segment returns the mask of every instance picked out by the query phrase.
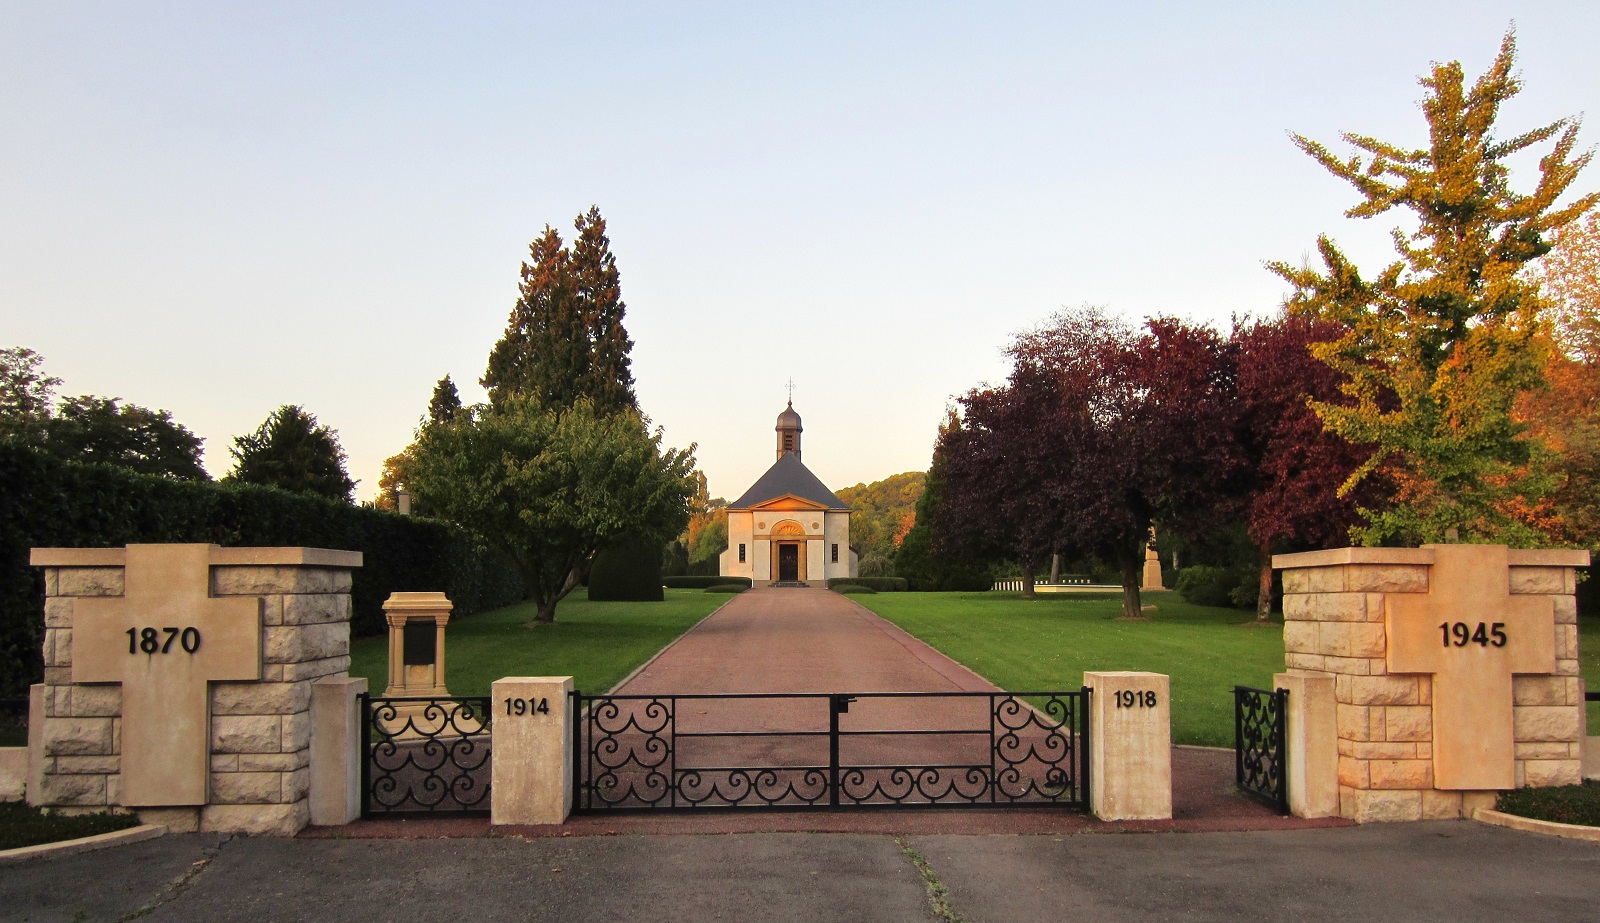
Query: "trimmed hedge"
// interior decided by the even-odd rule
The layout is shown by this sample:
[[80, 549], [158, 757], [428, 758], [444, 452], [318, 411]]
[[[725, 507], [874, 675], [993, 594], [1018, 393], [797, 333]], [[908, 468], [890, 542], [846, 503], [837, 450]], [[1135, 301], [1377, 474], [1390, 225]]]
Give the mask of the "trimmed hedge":
[[662, 579], [662, 585], [668, 588], [693, 589], [703, 589], [725, 585], [737, 585], [747, 588], [752, 586], [752, 578], [733, 576], [712, 576], [691, 575], [687, 576], [670, 576]]
[[602, 550], [595, 557], [590, 570], [588, 585], [588, 599], [595, 601], [664, 601], [660, 548], [635, 542], [625, 542], [616, 546]]
[[835, 592], [845, 595], [875, 595], [879, 592], [873, 588], [852, 583], [845, 583], [830, 588]]
[[830, 578], [827, 582], [827, 588], [832, 589], [847, 586], [855, 586], [864, 587], [879, 592], [903, 592], [909, 590], [909, 581], [903, 577], [855, 577], [853, 578]]
[[65, 462], [45, 455], [14, 439], [0, 439], [0, 664], [0, 696], [25, 695], [28, 685], [42, 678], [43, 572], [27, 563], [31, 547], [118, 547], [131, 543], [208, 542], [228, 546], [309, 546], [363, 552], [365, 565], [352, 571], [353, 635], [379, 634], [386, 628], [382, 604], [392, 591], [445, 591], [458, 617], [513, 603], [527, 595], [514, 570], [489, 553], [477, 550], [459, 530], [443, 522], [350, 505], [344, 502], [255, 485], [184, 481], [138, 474], [110, 466]]
[[747, 591], [750, 587], [743, 584], [733, 583], [723, 583], [704, 588], [704, 592], [709, 593], [718, 593], [735, 594]]

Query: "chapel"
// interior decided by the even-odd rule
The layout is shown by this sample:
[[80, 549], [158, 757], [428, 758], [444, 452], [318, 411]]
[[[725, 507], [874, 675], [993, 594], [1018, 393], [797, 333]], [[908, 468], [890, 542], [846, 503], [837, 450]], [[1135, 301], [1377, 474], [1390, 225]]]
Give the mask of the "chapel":
[[841, 577], [855, 577], [858, 572], [857, 556], [850, 548], [850, 511], [848, 505], [838, 498], [801, 461], [802, 420], [790, 402], [776, 420], [776, 462], [741, 496], [728, 507], [728, 547], [719, 557], [719, 575], [750, 577], [754, 586], [798, 585]]

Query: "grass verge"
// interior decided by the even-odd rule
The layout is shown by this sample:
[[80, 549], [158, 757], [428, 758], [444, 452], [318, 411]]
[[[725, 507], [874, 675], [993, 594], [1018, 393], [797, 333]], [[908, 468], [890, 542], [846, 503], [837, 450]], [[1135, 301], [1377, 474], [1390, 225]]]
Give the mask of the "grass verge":
[[0, 803], [0, 851], [91, 836], [139, 826], [139, 820], [135, 815], [102, 813], [71, 816], [48, 814], [23, 802]]
[[1272, 675], [1285, 669], [1281, 624], [1255, 627], [1252, 613], [1243, 610], [1194, 606], [1172, 592], [1145, 594], [1145, 603], [1157, 605], [1148, 622], [1120, 621], [1120, 594], [1043, 594], [1035, 600], [1025, 600], [1018, 593], [992, 592], [980, 593], [898, 593], [856, 597], [856, 601], [1003, 688], [1011, 690], [1068, 690], [1080, 688], [1084, 671], [1133, 670], [1169, 674], [1172, 685], [1172, 726], [1174, 743], [1232, 747], [1234, 734], [1232, 687], [1237, 684], [1269, 688]]
[[1546, 788], [1525, 788], [1502, 793], [1497, 797], [1496, 809], [1504, 813], [1545, 821], [1588, 826], [1600, 826], [1600, 782], [1585, 781], [1581, 784]]
[[[445, 682], [453, 696], [488, 695], [493, 681], [509, 676], [574, 676], [576, 688], [590, 694], [601, 694], [731, 597], [695, 589], [666, 589], [664, 602], [593, 602], [579, 589], [559, 604], [554, 624], [533, 626], [536, 607], [529, 602], [452, 621], [447, 628]], [[355, 640], [351, 646], [351, 675], [368, 678], [371, 694], [381, 695], [387, 685], [388, 655], [386, 635]]]

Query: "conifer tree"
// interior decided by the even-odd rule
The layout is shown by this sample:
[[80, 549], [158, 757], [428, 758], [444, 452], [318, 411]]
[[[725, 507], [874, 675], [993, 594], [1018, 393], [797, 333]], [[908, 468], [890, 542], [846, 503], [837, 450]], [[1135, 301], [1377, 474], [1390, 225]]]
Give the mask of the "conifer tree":
[[[1518, 272], [1550, 249], [1546, 238], [1595, 204], [1595, 195], [1557, 204], [1591, 156], [1575, 153], [1578, 120], [1565, 118], [1508, 138], [1495, 133], [1498, 111], [1522, 89], [1515, 73], [1515, 36], [1508, 34], [1488, 71], [1467, 88], [1460, 63], [1437, 64], [1421, 83], [1427, 93], [1421, 105], [1429, 127], [1429, 145], [1413, 150], [1353, 132], [1342, 136], [1357, 151], [1343, 159], [1318, 142], [1296, 135], [1296, 144], [1325, 168], [1353, 186], [1363, 199], [1345, 214], [1365, 219], [1403, 208], [1415, 219], [1415, 231], [1393, 230], [1398, 259], [1368, 279], [1325, 234], [1317, 242], [1324, 270], [1272, 262], [1268, 267], [1295, 287], [1289, 310], [1343, 326], [1339, 338], [1313, 346], [1313, 354], [1342, 374], [1347, 401], [1314, 404], [1325, 425], [1354, 444], [1376, 447], [1344, 489], [1381, 468], [1398, 488], [1392, 509], [1364, 512], [1368, 524], [1357, 533], [1365, 544], [1437, 542], [1455, 528], [1466, 538], [1526, 544], [1545, 540], [1513, 512], [1544, 489], [1535, 445], [1511, 413], [1518, 393], [1539, 386], [1546, 355], [1540, 338], [1542, 306], [1535, 285]], [[1553, 140], [1539, 162], [1538, 182], [1528, 195], [1511, 189], [1507, 159]]]
[[610, 413], [637, 408], [628, 355], [632, 345], [623, 326], [625, 306], [620, 296], [620, 276], [597, 207], [576, 219], [577, 237], [572, 248], [565, 246], [559, 233], [549, 226], [530, 246], [530, 261], [522, 265], [521, 295], [513, 309], [504, 335], [492, 350], [483, 382], [493, 404], [499, 407], [511, 394], [525, 394], [537, 398], [545, 408], [571, 407], [580, 397], [589, 397], [598, 413]]
[[299, 406], [284, 405], [270, 415], [255, 432], [235, 438], [231, 453], [235, 459], [235, 468], [229, 478], [240, 482], [272, 486], [291, 491], [311, 493], [348, 502], [355, 485], [344, 470], [346, 457], [335, 432]]
[[446, 374], [436, 385], [429, 404], [428, 421], [435, 424], [449, 421], [463, 408], [457, 389], [450, 375]]

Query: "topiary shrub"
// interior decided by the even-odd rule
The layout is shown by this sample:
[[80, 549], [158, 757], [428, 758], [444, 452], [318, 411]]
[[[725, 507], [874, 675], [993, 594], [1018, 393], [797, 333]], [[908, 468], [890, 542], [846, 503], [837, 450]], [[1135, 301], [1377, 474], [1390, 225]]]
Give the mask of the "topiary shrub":
[[593, 601], [660, 601], [664, 599], [661, 571], [661, 550], [652, 543], [627, 541], [601, 551], [596, 555], [589, 574], [588, 598]]
[[833, 589], [848, 586], [855, 586], [869, 588], [878, 592], [903, 592], [909, 590], [909, 581], [903, 577], [853, 577], [851, 578], [830, 578], [827, 582], [828, 588]]
[[852, 583], [848, 583], [830, 587], [832, 590], [843, 595], [874, 595], [878, 593], [878, 590], [865, 586]]
[[751, 587], [744, 584], [728, 583], [714, 585], [706, 588], [703, 592], [710, 593], [716, 593], [735, 594], [744, 592]]
[[666, 588], [693, 589], [703, 589], [717, 586], [734, 584], [749, 588], [752, 584], [751, 578], [734, 576], [719, 576], [690, 575], [686, 576], [671, 576], [663, 578], [662, 583]]

